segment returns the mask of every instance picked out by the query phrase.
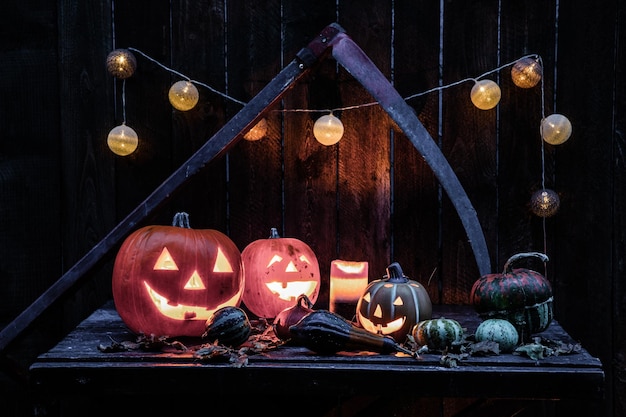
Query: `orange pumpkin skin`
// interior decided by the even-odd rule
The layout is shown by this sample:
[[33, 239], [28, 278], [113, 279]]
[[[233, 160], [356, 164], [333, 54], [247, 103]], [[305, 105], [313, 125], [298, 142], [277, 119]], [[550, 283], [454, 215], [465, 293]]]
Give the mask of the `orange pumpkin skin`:
[[245, 274], [245, 288], [242, 299], [246, 307], [254, 314], [259, 317], [273, 319], [282, 311], [294, 305], [301, 294], [305, 294], [313, 305], [317, 300], [321, 280], [318, 260], [312, 249], [303, 241], [293, 238], [280, 238], [276, 230], [272, 227], [270, 237], [266, 239], [261, 239], [251, 242], [241, 253]]
[[112, 289], [115, 306], [120, 316], [131, 331], [148, 335], [175, 337], [184, 336], [199, 337], [204, 333], [206, 322], [217, 309], [226, 306], [239, 306], [244, 286], [244, 277], [240, 251], [230, 238], [217, 230], [155, 225], [144, 227], [134, 232], [124, 241], [117, 254], [113, 268]]

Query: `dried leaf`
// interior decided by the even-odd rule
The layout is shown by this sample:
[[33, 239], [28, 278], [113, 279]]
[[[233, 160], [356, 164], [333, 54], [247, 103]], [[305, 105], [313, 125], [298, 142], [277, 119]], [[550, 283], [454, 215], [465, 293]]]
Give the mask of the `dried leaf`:
[[542, 345], [538, 343], [529, 343], [521, 346], [515, 349], [514, 354], [518, 354], [525, 355], [534, 360], [539, 360], [543, 359], [548, 356], [553, 355], [554, 351], [550, 348]]
[[479, 356], [500, 355], [500, 348], [498, 343], [493, 341], [482, 341], [480, 342], [473, 343], [469, 345], [470, 354], [474, 356]]

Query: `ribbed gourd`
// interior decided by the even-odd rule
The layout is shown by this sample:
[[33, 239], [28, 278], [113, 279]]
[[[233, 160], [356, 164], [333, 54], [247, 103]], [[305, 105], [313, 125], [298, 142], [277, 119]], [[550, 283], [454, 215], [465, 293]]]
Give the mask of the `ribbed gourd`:
[[551, 284], [545, 277], [536, 271], [524, 268], [513, 269], [512, 264], [521, 259], [535, 256], [545, 262], [549, 259], [545, 254], [534, 252], [516, 254], [508, 259], [504, 266], [503, 272], [499, 274], [488, 274], [481, 277], [473, 284], [470, 295], [470, 302], [483, 320], [491, 318], [499, 318], [509, 320], [516, 328], [522, 341], [530, 340], [531, 335], [546, 330], [553, 319], [553, 296]]
[[454, 344], [462, 342], [464, 333], [463, 328], [459, 322], [453, 319], [449, 319], [443, 317], [439, 318], [426, 320], [421, 321], [414, 326], [412, 330], [412, 335], [416, 343], [421, 346], [426, 346], [432, 350], [438, 350], [442, 351], [450, 347]]

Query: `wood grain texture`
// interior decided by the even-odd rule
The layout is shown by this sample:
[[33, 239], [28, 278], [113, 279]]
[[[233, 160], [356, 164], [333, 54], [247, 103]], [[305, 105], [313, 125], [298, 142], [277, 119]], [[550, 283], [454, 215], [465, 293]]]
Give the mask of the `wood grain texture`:
[[[137, 73], [126, 82], [126, 120], [140, 134], [139, 152], [123, 159], [112, 155], [105, 144], [109, 129], [122, 122], [122, 84], [107, 73], [103, 61], [113, 47], [136, 47], [159, 61], [247, 103], [325, 26], [337, 20], [404, 96], [477, 75], [527, 53], [540, 53], [544, 64], [545, 113], [563, 112], [573, 124], [573, 135], [566, 144], [544, 147], [546, 186], [557, 190], [561, 199], [560, 213], [544, 221], [528, 212], [529, 195], [541, 184], [540, 91], [514, 89], [506, 68], [488, 77], [499, 80], [503, 97], [497, 110], [480, 112], [469, 101], [470, 82], [408, 101], [451, 165], [475, 207], [486, 238], [495, 273], [514, 252], [544, 249], [551, 258], [544, 270], [555, 291], [555, 315], [564, 328], [606, 364], [607, 400], [589, 415], [621, 415], [626, 409], [624, 338], [624, 171], [624, 5], [614, 0], [598, 5], [584, 2], [412, 1], [238, 1], [178, 2], [117, 1], [105, 0], [77, 4], [68, 1], [23, 5], [16, 0], [7, 0], [1, 7], [12, 23], [2, 27], [2, 76], [0, 176], [2, 191], [2, 293], [13, 297], [1, 312], [5, 325], [76, 262], [242, 107], [200, 87], [201, 102], [192, 112], [174, 112], [167, 101], [167, 89], [179, 78], [139, 55]], [[389, 261], [399, 261], [409, 276], [426, 284], [435, 303], [464, 303], [477, 274], [470, 246], [458, 216], [426, 162], [377, 106], [340, 112], [347, 133], [340, 145], [328, 148], [315, 142], [311, 127], [320, 113], [299, 113], [293, 109], [319, 109], [370, 102], [371, 97], [330, 60], [293, 87], [268, 117], [270, 130], [260, 142], [241, 141], [174, 195], [146, 222], [168, 224], [176, 210], [190, 211], [193, 226], [227, 230], [240, 248], [277, 227], [282, 235], [304, 239], [318, 254], [323, 277], [319, 308], [327, 303], [329, 262], [342, 256], [370, 260], [371, 279], [380, 278]], [[64, 297], [61, 308], [50, 311], [10, 353], [26, 364], [94, 309], [109, 293], [109, 266], [106, 261]], [[458, 402], [451, 402], [443, 413], [473, 415]], [[372, 411], [393, 407], [389, 398], [371, 403]], [[542, 409], [547, 416], [567, 415], [560, 408]], [[503, 403], [483, 403], [484, 407], [507, 408]], [[585, 319], [575, 313], [585, 306]]]

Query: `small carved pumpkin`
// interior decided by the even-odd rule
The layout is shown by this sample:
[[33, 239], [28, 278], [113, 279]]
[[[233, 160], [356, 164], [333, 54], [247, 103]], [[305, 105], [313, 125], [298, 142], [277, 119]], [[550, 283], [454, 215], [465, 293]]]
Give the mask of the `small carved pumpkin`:
[[512, 264], [519, 259], [530, 257], [538, 257], [544, 262], [549, 259], [545, 254], [534, 252], [517, 254], [508, 259], [501, 274], [488, 274], [481, 277], [473, 284], [470, 295], [470, 301], [483, 320], [494, 318], [508, 319], [516, 328], [522, 341], [529, 341], [532, 334], [541, 332], [547, 329], [553, 319], [553, 297], [551, 285], [541, 274], [535, 271], [523, 268], [512, 269]]
[[432, 304], [427, 291], [419, 282], [410, 279], [404, 275], [399, 263], [396, 262], [387, 267], [387, 275], [381, 279], [370, 282], [357, 304], [356, 312], [357, 322], [366, 330], [370, 332], [390, 336], [399, 343], [403, 342], [412, 329], [419, 321], [431, 319], [432, 313]]
[[269, 239], [261, 239], [254, 241], [245, 247], [241, 254], [245, 272], [245, 290], [243, 294], [243, 302], [250, 312], [261, 318], [275, 318], [281, 311], [294, 305], [298, 297], [304, 293], [313, 305], [317, 300], [321, 278], [318, 261], [312, 249], [303, 241], [293, 238], [280, 238], [276, 228], [272, 228]]
[[172, 226], [154, 225], [144, 227], [129, 235], [120, 247], [114, 263], [112, 279], [112, 291], [116, 308], [123, 321], [134, 332], [148, 335], [177, 337], [182, 336], [200, 337], [205, 330], [205, 324], [215, 311], [226, 306], [239, 306], [245, 285], [240, 252], [232, 240], [221, 232], [211, 229], [196, 230], [189, 227], [187, 213], [176, 213]]

